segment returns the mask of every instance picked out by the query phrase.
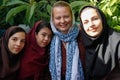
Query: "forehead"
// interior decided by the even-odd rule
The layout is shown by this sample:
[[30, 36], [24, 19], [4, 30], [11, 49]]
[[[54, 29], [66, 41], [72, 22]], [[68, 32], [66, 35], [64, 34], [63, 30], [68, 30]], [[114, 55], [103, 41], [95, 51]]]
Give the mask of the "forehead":
[[81, 18], [89, 18], [95, 16], [99, 16], [97, 10], [93, 8], [85, 8], [81, 13]]
[[21, 38], [25, 38], [25, 32], [17, 32], [10, 37], [10, 38], [14, 37]]
[[46, 33], [51, 34], [52, 32], [48, 27], [44, 27], [40, 29], [42, 30], [38, 31], [41, 33], [45, 32]]
[[52, 11], [53, 17], [54, 15], [67, 14], [72, 14], [71, 9], [69, 7], [63, 6], [56, 6], [58, 7], [54, 7]]

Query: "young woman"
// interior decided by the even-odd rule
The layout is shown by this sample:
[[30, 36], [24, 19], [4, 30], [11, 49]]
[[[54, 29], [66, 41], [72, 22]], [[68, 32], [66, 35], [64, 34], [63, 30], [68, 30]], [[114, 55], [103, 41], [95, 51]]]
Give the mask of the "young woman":
[[24, 47], [25, 43], [26, 36], [26, 32], [21, 28], [17, 26], [13, 26], [9, 28], [8, 28], [1, 39], [0, 40], [0, 80], [17, 80], [18, 76], [18, 71], [20, 66], [20, 62], [21, 56], [23, 53], [22, 51]]
[[107, 23], [105, 16], [101, 10], [96, 7], [90, 6], [86, 6], [81, 9], [79, 17], [80, 17], [81, 32], [85, 47], [86, 51], [86, 65], [85, 70], [86, 80], [101, 80], [105, 78], [108, 73], [116, 67], [118, 63], [120, 48], [120, 33], [115, 32], [113, 29], [111, 29]]
[[[83, 55], [84, 55], [84, 49], [82, 45], [81, 38], [79, 35], [79, 29], [77, 25], [75, 23], [73, 14], [70, 6], [67, 2], [63, 1], [59, 1], [55, 3], [52, 8], [51, 19], [50, 24], [51, 22], [52, 31], [53, 29], [54, 36], [51, 43], [50, 52], [50, 61], [49, 66], [52, 78], [52, 80], [84, 80], [83, 70], [81, 62], [85, 58], [81, 56]], [[80, 54], [81, 52], [81, 55]]]
[[25, 47], [25, 50], [24, 55], [21, 62], [20, 76], [20, 80], [46, 80], [45, 78], [49, 77], [47, 76], [46, 76], [48, 71], [49, 55], [49, 46], [52, 36], [52, 31], [50, 25], [50, 24], [43, 20], [36, 22], [34, 26], [33, 26], [31, 30], [27, 35], [27, 43]]

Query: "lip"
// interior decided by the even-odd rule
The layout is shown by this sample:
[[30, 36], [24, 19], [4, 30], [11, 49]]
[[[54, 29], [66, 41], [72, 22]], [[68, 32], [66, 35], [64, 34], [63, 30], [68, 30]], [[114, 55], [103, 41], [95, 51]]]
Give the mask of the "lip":
[[20, 51], [20, 48], [15, 48], [15, 51]]
[[90, 30], [93, 32], [94, 32], [97, 30], [95, 29]]
[[61, 28], [65, 28], [67, 26], [60, 26]]
[[61, 28], [65, 28], [65, 26], [61, 26]]
[[64, 24], [59, 25], [63, 28], [64, 28], [68, 25]]
[[47, 42], [43, 42], [43, 45], [47, 45]]
[[93, 32], [97, 31], [97, 28], [93, 28], [91, 29], [89, 30]]

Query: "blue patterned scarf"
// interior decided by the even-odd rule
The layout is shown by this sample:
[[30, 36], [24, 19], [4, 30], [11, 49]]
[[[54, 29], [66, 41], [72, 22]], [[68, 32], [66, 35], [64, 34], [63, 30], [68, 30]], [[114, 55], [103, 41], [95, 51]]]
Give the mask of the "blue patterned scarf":
[[79, 29], [78, 29], [77, 25], [74, 25], [71, 30], [70, 30], [68, 34], [63, 34], [56, 29], [53, 24], [52, 22], [51, 25], [51, 26], [54, 33], [54, 36], [51, 43], [50, 52], [50, 59], [49, 68], [51, 73], [52, 79], [53, 80], [61, 80], [61, 69], [62, 59], [61, 54], [62, 56], [61, 50], [61, 46], [62, 42], [61, 44], [62, 40], [64, 42], [66, 42], [66, 71], [65, 80], [84, 80], [84, 78], [82, 66], [81, 61], [79, 57], [79, 52], [77, 40], [77, 37], [79, 33]]

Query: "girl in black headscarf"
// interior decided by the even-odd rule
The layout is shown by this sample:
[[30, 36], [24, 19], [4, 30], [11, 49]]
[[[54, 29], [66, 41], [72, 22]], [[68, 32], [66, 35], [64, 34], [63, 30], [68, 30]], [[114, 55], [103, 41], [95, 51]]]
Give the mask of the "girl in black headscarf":
[[86, 59], [85, 72], [86, 80], [100, 80], [105, 79], [104, 77], [110, 73], [118, 64], [119, 55], [120, 49], [120, 33], [118, 33], [113, 30], [108, 26], [105, 16], [101, 10], [96, 7], [90, 6], [86, 6], [81, 9], [79, 17], [80, 17], [81, 32], [83, 40], [86, 50]]
[[0, 80], [17, 80], [17, 77], [20, 64], [20, 59], [22, 52], [23, 49], [25, 44], [26, 32], [21, 28], [17, 26], [13, 26], [8, 29], [6, 31], [2, 38], [0, 40]]

